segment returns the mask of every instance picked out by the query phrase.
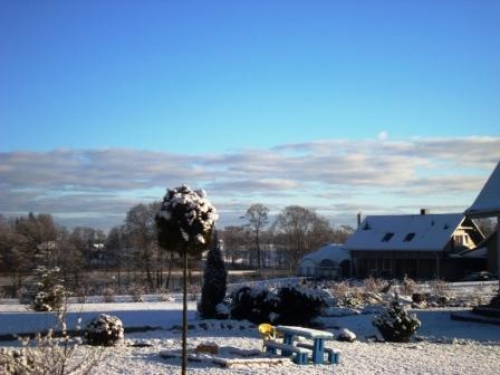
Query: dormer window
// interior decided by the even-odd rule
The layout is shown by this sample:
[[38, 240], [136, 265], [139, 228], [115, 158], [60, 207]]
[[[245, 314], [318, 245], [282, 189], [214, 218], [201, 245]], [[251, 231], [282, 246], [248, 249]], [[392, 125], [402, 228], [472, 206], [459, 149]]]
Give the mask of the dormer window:
[[415, 237], [415, 233], [413, 232], [411, 232], [407, 234], [404, 239], [404, 242], [408, 242], [413, 241], [411, 240]]
[[382, 242], [389, 242], [394, 235], [394, 233], [392, 232], [387, 232], [389, 233], [385, 233], [384, 237], [382, 238]]

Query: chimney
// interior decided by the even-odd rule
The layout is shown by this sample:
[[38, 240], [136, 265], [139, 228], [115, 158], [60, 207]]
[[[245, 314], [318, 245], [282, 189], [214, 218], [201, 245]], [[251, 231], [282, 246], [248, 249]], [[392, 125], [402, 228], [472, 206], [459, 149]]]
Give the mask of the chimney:
[[420, 214], [423, 215], [429, 214], [430, 213], [429, 209], [423, 208], [420, 209]]
[[358, 228], [360, 227], [361, 223], [361, 212], [358, 212], [357, 217], [357, 224]]

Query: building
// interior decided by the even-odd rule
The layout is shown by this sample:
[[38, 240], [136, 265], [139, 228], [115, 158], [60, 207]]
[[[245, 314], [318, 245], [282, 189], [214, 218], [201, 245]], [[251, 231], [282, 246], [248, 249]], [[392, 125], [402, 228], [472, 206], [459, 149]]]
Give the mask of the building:
[[473, 252], [485, 238], [473, 221], [462, 214], [431, 214], [422, 209], [419, 215], [390, 215], [368, 216], [361, 222], [358, 228], [346, 242], [344, 248], [350, 251], [356, 278], [374, 277], [397, 278], [409, 277], [416, 279], [431, 279], [440, 278], [448, 280], [457, 280], [474, 271], [486, 269], [486, 257]]
[[351, 276], [351, 263], [350, 252], [341, 245], [334, 244], [330, 244], [304, 256], [299, 262], [298, 271], [299, 276], [319, 278], [346, 278]]
[[500, 162], [498, 162], [495, 168], [475, 200], [471, 206], [465, 212], [466, 216], [472, 218], [489, 218], [496, 217], [496, 230], [493, 234], [489, 236], [481, 246], [487, 249], [487, 260], [488, 258], [487, 269], [491, 272], [496, 272], [499, 277], [499, 284], [500, 282], [500, 203]]

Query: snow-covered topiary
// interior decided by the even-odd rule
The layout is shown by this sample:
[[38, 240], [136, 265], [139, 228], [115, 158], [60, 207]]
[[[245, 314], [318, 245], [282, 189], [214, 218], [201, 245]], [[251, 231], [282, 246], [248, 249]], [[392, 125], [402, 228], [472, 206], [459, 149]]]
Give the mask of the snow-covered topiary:
[[380, 315], [376, 316], [373, 323], [386, 341], [397, 342], [408, 342], [416, 331], [422, 324], [415, 314], [409, 314], [406, 310], [402, 302], [396, 297], [383, 311]]
[[118, 317], [105, 314], [101, 314], [92, 320], [86, 327], [85, 336], [89, 345], [100, 346], [115, 346], [123, 342], [124, 338], [124, 329], [122, 321]]
[[168, 189], [161, 206], [155, 217], [158, 231], [158, 239], [159, 243], [163, 248], [179, 252], [187, 251], [193, 253], [198, 253], [206, 248], [209, 243], [214, 224], [218, 217], [215, 207], [210, 203], [204, 190], [192, 190], [187, 184], [173, 189]]

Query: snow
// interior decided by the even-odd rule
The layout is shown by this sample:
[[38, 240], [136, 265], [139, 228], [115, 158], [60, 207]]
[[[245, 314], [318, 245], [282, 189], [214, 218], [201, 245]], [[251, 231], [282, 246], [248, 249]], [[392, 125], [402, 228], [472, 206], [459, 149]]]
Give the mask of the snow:
[[323, 260], [327, 259], [333, 261], [338, 265], [344, 260], [350, 260], [350, 251], [344, 248], [343, 245], [331, 244], [321, 248], [318, 250], [308, 254], [302, 258], [301, 262], [311, 260], [315, 265], [319, 265]]
[[[274, 375], [317, 374], [357, 375], [380, 374], [392, 375], [409, 374], [422, 374], [445, 375], [466, 374], [497, 375], [500, 367], [500, 326], [451, 320], [449, 313], [466, 310], [462, 308], [412, 310], [423, 324], [417, 332], [418, 340], [408, 343], [381, 343], [372, 339], [378, 333], [372, 323], [374, 314], [360, 314], [322, 318], [326, 330], [338, 335], [345, 329], [354, 333], [358, 340], [354, 343], [335, 341], [328, 342], [327, 346], [340, 351], [340, 363], [336, 365], [314, 365], [300, 366], [286, 360], [279, 364], [265, 364], [260, 361], [265, 355], [245, 357], [262, 351], [262, 341], [254, 324], [244, 321], [198, 320], [196, 316], [196, 302], [189, 302], [189, 315], [188, 349], [191, 353], [200, 344], [217, 344], [220, 348], [219, 357], [234, 360], [242, 359], [243, 364], [224, 368], [213, 362], [213, 356], [201, 354], [196, 356], [197, 361], [189, 361], [188, 374], [268, 374], [271, 370]], [[125, 345], [117, 347], [102, 348], [104, 358], [90, 374], [110, 375], [123, 374], [137, 375], [156, 374], [177, 374], [181, 372], [181, 362], [178, 356], [181, 349], [182, 297], [175, 295], [173, 301], [160, 301], [156, 296], [145, 296], [145, 302], [132, 303], [126, 297], [117, 297], [116, 303], [101, 303], [92, 299], [84, 304], [70, 303], [68, 315], [70, 329], [80, 316], [84, 323], [101, 313], [119, 316], [126, 328], [137, 327], [161, 327], [160, 329], [125, 334]], [[54, 312], [31, 312], [13, 300], [1, 300], [0, 305], [0, 334], [25, 333], [53, 325], [55, 321]], [[2, 341], [0, 346], [19, 346], [17, 341]], [[161, 353], [172, 354], [171, 358], [162, 358]], [[478, 288], [470, 289], [478, 294]], [[89, 350], [84, 345], [80, 350]]]
[[[430, 251], [439, 251], [443, 249], [454, 232], [464, 219], [464, 215], [459, 213], [451, 213], [449, 214], [430, 214], [408, 215], [377, 215], [367, 216], [356, 231], [347, 239], [344, 248], [351, 250], [367, 250]], [[387, 241], [383, 241], [384, 236], [392, 233], [392, 236]], [[406, 240], [408, 234], [414, 234], [414, 236], [410, 241]]]

